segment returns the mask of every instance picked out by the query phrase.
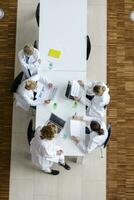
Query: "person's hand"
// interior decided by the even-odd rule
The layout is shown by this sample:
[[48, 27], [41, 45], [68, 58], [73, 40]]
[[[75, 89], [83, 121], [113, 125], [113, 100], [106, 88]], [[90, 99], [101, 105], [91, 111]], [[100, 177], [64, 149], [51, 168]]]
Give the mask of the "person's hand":
[[58, 150], [57, 153], [57, 155], [60, 155], [64, 152], [62, 150]]
[[71, 117], [73, 118], [71, 119], [78, 120], [79, 116], [75, 115]]
[[49, 104], [50, 102], [50, 100], [45, 100], [44, 103]]
[[39, 64], [41, 64], [41, 59], [38, 60]]
[[76, 136], [70, 136], [72, 137], [70, 138], [78, 144], [80, 141]]
[[81, 120], [82, 117], [80, 116], [74, 115], [72, 118], [75, 120]]
[[84, 82], [82, 80], [78, 80], [78, 82], [80, 86], [84, 86]]
[[52, 83], [48, 83], [48, 87], [51, 88], [53, 87], [53, 84]]
[[81, 97], [74, 97], [75, 102], [76, 101], [80, 101]]

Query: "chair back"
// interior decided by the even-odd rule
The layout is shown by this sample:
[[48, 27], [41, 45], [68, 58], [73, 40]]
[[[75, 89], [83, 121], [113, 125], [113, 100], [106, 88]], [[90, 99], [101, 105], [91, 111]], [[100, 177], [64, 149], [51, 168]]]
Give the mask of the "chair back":
[[87, 34], [87, 51], [86, 60], [88, 60], [91, 50], [91, 44], [89, 36]]
[[35, 40], [34, 43], [33, 47], [34, 45], [34, 48], [39, 49], [39, 40]]
[[11, 91], [12, 93], [16, 93], [17, 89], [20, 84], [22, 80], [23, 74], [25, 73], [21, 72], [16, 76], [16, 77], [13, 82], [11, 86]]
[[34, 136], [34, 132], [35, 132], [33, 129], [33, 120], [31, 119], [28, 126], [27, 131], [27, 138], [29, 146], [31, 141]]
[[40, 15], [40, 3], [38, 3], [36, 10], [35, 16], [36, 14], [36, 19], [38, 27], [39, 27]]
[[112, 127], [111, 123], [109, 123], [107, 128], [108, 132], [108, 136], [105, 142], [104, 143], [104, 149], [106, 147], [110, 139], [112, 132]]

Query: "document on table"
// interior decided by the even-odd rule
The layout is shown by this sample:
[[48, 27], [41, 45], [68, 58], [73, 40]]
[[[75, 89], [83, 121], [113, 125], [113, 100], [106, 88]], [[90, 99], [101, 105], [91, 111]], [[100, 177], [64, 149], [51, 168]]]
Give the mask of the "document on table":
[[61, 51], [53, 49], [50, 49], [48, 53], [48, 56], [56, 58], [60, 58], [61, 54]]
[[73, 136], [79, 137], [83, 134], [85, 134], [85, 125], [86, 125], [84, 121], [76, 120], [72, 120], [74, 119], [70, 120], [70, 135]]
[[80, 86], [78, 82], [77, 81], [73, 80], [71, 90], [71, 96], [75, 97], [79, 97], [80, 95]]
[[80, 96], [85, 95], [85, 91], [80, 87], [79, 83], [75, 80], [71, 81], [68, 81], [68, 83], [65, 95], [67, 98], [73, 99], [75, 97], [82, 97]]
[[57, 91], [57, 87], [53, 86], [54, 87], [50, 88], [46, 85], [40, 85], [38, 88], [38, 89], [40, 92], [39, 91], [36, 97], [39, 99], [47, 100], [50, 99], [48, 100], [53, 100], [55, 95]]
[[48, 100], [47, 99], [53, 100], [54, 97], [57, 91], [57, 88], [55, 87], [50, 88], [46, 87], [45, 86], [44, 93], [44, 99]]

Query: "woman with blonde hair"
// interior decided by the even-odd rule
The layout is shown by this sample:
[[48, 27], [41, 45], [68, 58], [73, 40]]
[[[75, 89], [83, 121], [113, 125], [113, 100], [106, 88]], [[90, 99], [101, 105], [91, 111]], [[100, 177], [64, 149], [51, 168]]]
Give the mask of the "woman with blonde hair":
[[55, 137], [55, 136], [57, 132], [57, 127], [51, 123], [42, 127], [38, 127], [35, 132], [35, 136], [30, 143], [30, 150], [33, 164], [35, 165], [48, 174], [56, 175], [60, 174], [58, 170], [53, 170], [52, 167], [54, 163], [58, 163], [67, 170], [70, 170], [70, 166], [69, 165], [65, 163], [65, 160], [62, 148], [56, 144]]
[[48, 104], [50, 103], [50, 99], [46, 99], [48, 98], [48, 95], [45, 96], [45, 92], [47, 95], [49, 88], [50, 90], [53, 86], [53, 84], [48, 82], [48, 80], [44, 77], [40, 75], [36, 75], [31, 77], [30, 78], [23, 81], [19, 86], [17, 90], [15, 95], [16, 101], [16, 105], [21, 107], [22, 108], [26, 111], [28, 110], [30, 106], [35, 107], [40, 104]]

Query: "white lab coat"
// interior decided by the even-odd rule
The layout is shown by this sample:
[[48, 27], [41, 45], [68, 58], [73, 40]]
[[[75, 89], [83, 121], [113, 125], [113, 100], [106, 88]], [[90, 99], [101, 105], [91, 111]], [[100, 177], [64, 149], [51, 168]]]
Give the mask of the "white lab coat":
[[86, 84], [85, 83], [83, 87], [86, 92], [87, 95], [94, 96], [95, 94], [93, 90], [93, 89], [95, 85], [104, 86], [106, 88], [107, 88], [106, 84], [104, 82], [100, 81], [88, 81]]
[[[87, 122], [87, 126], [91, 132], [89, 133], [91, 134], [85, 134], [85, 142], [81, 141], [77, 144], [80, 149], [85, 153], [88, 153], [92, 151], [98, 147], [98, 146], [102, 146], [106, 140], [108, 136], [108, 133], [105, 123], [99, 119], [94, 117], [85, 116], [84, 115], [83, 120]], [[92, 121], [96, 121], [100, 124], [102, 129], [104, 130], [104, 134], [102, 135], [98, 135], [97, 132], [91, 130], [90, 125]]]
[[41, 126], [37, 128], [35, 132], [35, 136], [32, 140], [30, 144], [30, 148], [31, 156], [33, 164], [40, 168], [42, 170], [47, 171], [45, 172], [50, 172], [51, 170], [50, 168], [52, 167], [53, 163], [57, 163], [59, 162], [63, 164], [64, 162], [64, 154], [61, 154], [60, 156], [55, 153], [59, 150], [62, 150], [62, 148], [56, 144], [55, 139], [54, 137], [52, 140], [41, 139], [40, 136], [41, 135], [40, 131], [42, 127]]
[[[46, 78], [38, 74], [38, 75], [33, 76], [26, 80], [21, 83], [18, 88], [15, 95], [16, 102], [16, 106], [20, 106], [22, 108], [26, 111], [28, 110], [30, 106], [38, 106], [36, 105], [44, 103], [44, 100], [48, 100], [43, 98], [43, 93], [45, 93], [44, 86], [48, 84], [48, 82]], [[25, 87], [26, 81], [28, 80], [32, 80], [37, 81], [37, 87], [34, 91], [32, 90], [27, 90]], [[32, 100], [34, 99], [34, 95], [33, 92], [34, 92], [38, 93], [36, 95], [36, 100]]]
[[[39, 51], [38, 50], [34, 48], [34, 52], [33, 55], [30, 56], [27, 64], [26, 61], [26, 55], [24, 53], [23, 49], [19, 51], [18, 56], [19, 61], [21, 65], [21, 69], [25, 74], [26, 78], [29, 78], [31, 73], [31, 76], [38, 74], [38, 70], [40, 65], [39, 61], [40, 59]], [[30, 74], [29, 75], [28, 69], [30, 70]]]
[[[93, 82], [90, 82], [86, 85], [84, 85], [84, 90], [85, 88], [86, 94], [93, 96], [94, 95], [96, 96], [94, 96], [94, 97], [91, 101], [89, 100], [84, 96], [82, 96], [80, 101], [85, 105], [88, 106], [86, 113], [89, 116], [93, 116], [101, 119], [102, 121], [106, 113], [106, 108], [105, 110], [104, 106], [109, 104], [110, 100], [109, 89], [103, 82], [91, 81]], [[106, 89], [102, 96], [100, 96], [94, 94], [96, 93], [93, 92], [93, 88], [96, 84], [98, 85], [105, 86]]]

